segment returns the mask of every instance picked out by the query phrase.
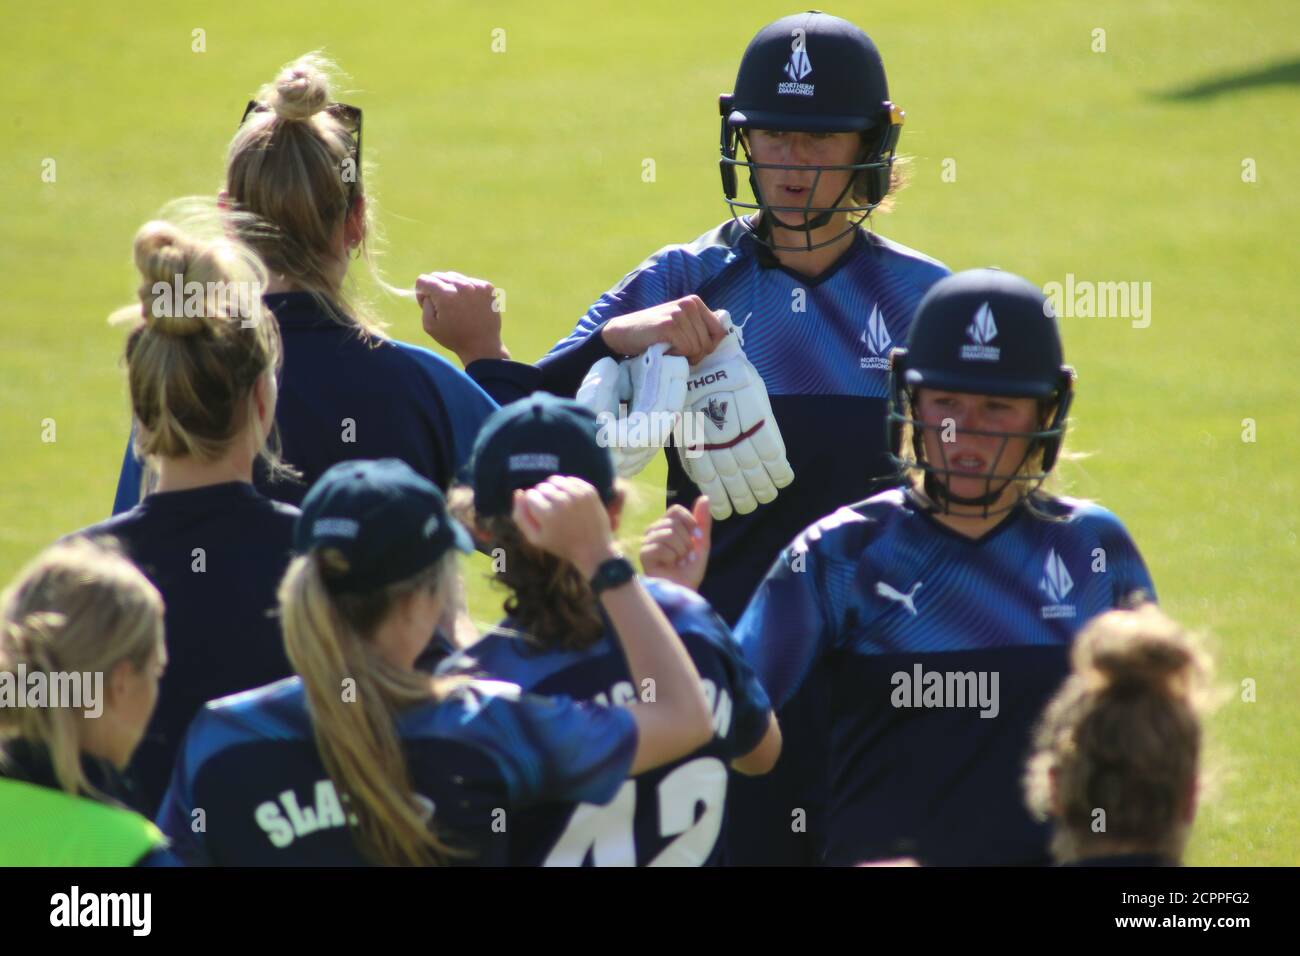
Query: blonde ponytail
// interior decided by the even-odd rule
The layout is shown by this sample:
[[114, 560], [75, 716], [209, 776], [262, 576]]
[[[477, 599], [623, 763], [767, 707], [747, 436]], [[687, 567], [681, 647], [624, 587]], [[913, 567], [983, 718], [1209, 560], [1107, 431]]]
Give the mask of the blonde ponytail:
[[465, 854], [437, 836], [428, 808], [414, 790], [396, 724], [400, 713], [410, 707], [441, 698], [456, 681], [434, 679], [415, 671], [402, 670], [379, 657], [368, 640], [391, 609], [421, 588], [449, 593], [456, 570], [454, 553], [412, 579], [367, 594], [332, 596], [326, 586], [326, 576], [344, 570], [342, 555], [328, 548], [294, 558], [281, 584], [279, 594], [286, 651], [303, 684], [321, 759], [338, 792], [344, 796], [355, 819], [355, 833], [362, 851], [376, 862], [387, 865], [440, 865]]
[[227, 155], [226, 192], [233, 205], [268, 227], [241, 234], [274, 273], [285, 277], [315, 298], [325, 313], [367, 337], [383, 337], [383, 326], [354, 288], [341, 288], [335, 277], [340, 264], [336, 238], [357, 202], [364, 202], [364, 226], [360, 249], [378, 286], [391, 290], [379, 272], [372, 248], [378, 232], [372, 206], [366, 197], [362, 165], [356, 164], [352, 134], [333, 111], [333, 84], [339, 68], [319, 52], [311, 52], [284, 67], [273, 82], [262, 87], [256, 99], [267, 108], [251, 114], [233, 137]]

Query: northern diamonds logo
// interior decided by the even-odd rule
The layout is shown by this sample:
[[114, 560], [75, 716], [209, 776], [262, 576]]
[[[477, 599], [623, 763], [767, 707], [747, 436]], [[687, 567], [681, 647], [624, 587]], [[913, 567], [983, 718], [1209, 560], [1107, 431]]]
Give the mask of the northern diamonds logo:
[[437, 531], [440, 526], [440, 522], [437, 515], [431, 515], [424, 525], [423, 532], [425, 539], [431, 538]]
[[1074, 583], [1059, 555], [1052, 549], [1047, 557], [1038, 587], [1052, 603], [1041, 607], [1042, 619], [1072, 618], [1076, 616], [1076, 607], [1072, 604], [1063, 604], [1064, 600], [1073, 589]]
[[961, 359], [971, 361], [998, 361], [1000, 356], [1000, 348], [987, 344], [997, 337], [998, 332], [990, 306], [985, 302], [979, 308], [965, 331], [973, 344], [964, 345], [961, 350]]
[[720, 400], [715, 396], [709, 398], [705, 413], [713, 425], [718, 429], [722, 429], [726, 422], [726, 418], [729, 402], [725, 400]]
[[867, 346], [872, 355], [860, 357], [860, 369], [869, 369], [888, 370], [889, 366], [888, 353], [892, 344], [883, 316], [877, 304], [873, 309], [866, 328], [861, 335], [859, 341]]
[[811, 63], [806, 50], [806, 40], [803, 28], [797, 28], [792, 33], [792, 50], [790, 59], [784, 68], [784, 74], [789, 78], [789, 82], [779, 82], [778, 87], [778, 94], [814, 96], [814, 84], [801, 82], [812, 72]]
[[811, 71], [811, 64], [806, 51], [801, 44], [796, 43], [792, 51], [791, 59], [786, 66], [784, 72], [792, 81], [802, 81]]

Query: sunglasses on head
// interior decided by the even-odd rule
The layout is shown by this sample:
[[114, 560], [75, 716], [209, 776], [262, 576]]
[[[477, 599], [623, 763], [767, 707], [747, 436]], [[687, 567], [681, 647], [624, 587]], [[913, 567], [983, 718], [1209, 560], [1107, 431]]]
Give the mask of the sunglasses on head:
[[[362, 110], [358, 107], [340, 103], [332, 103], [325, 107], [324, 111], [334, 117], [353, 138], [355, 145], [355, 153], [354, 157], [355, 167], [348, 182], [349, 190], [349, 206], [356, 196], [361, 162]], [[256, 100], [250, 100], [240, 121], [241, 128], [252, 113], [270, 112], [271, 106]]]

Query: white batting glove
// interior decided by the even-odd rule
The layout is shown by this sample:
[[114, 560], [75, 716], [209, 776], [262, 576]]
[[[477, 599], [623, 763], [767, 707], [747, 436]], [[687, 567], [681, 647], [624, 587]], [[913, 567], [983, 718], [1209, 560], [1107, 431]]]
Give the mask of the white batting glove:
[[684, 357], [666, 355], [668, 344], [657, 344], [641, 355], [621, 362], [607, 357], [594, 364], [577, 392], [576, 399], [594, 411], [601, 426], [602, 443], [610, 448], [618, 474], [627, 477], [637, 474], [658, 455], [669, 439], [682, 411], [689, 365]]
[[725, 310], [717, 311], [728, 334], [709, 356], [690, 369], [684, 413], [703, 425], [686, 433], [695, 436], [694, 444], [678, 445], [679, 457], [688, 476], [710, 500], [710, 512], [715, 520], [724, 520], [734, 511], [744, 515], [775, 499], [779, 489], [788, 486], [794, 478], [764, 382], [742, 351], [738, 332]]

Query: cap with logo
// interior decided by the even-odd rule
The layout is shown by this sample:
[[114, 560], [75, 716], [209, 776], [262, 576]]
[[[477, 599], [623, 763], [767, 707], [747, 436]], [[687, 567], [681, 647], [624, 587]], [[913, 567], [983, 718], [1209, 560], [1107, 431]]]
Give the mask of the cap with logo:
[[1055, 316], [1045, 293], [1026, 279], [995, 269], [973, 269], [947, 277], [934, 284], [920, 302], [910, 330], [906, 350], [895, 351], [894, 368], [910, 387], [923, 386], [951, 391], [1024, 397], [1049, 398], [1061, 390], [1071, 373], [1063, 364], [1062, 346]]
[[614, 498], [614, 467], [610, 451], [598, 442], [599, 427], [593, 412], [576, 401], [538, 392], [528, 398], [502, 407], [486, 420], [475, 443], [469, 468], [477, 514], [486, 517], [508, 514], [513, 508], [513, 491], [534, 486], [555, 475], [575, 476], [592, 484], [606, 504]]
[[329, 468], [310, 489], [302, 503], [301, 514], [295, 523], [294, 548], [299, 555], [324, 546], [338, 550], [346, 558], [347, 570], [327, 577], [326, 584], [331, 594], [354, 593], [376, 589], [409, 578], [439, 560], [452, 548], [465, 552], [473, 551], [472, 540], [464, 528], [448, 513], [444, 496], [435, 484], [398, 459], [344, 461]]

